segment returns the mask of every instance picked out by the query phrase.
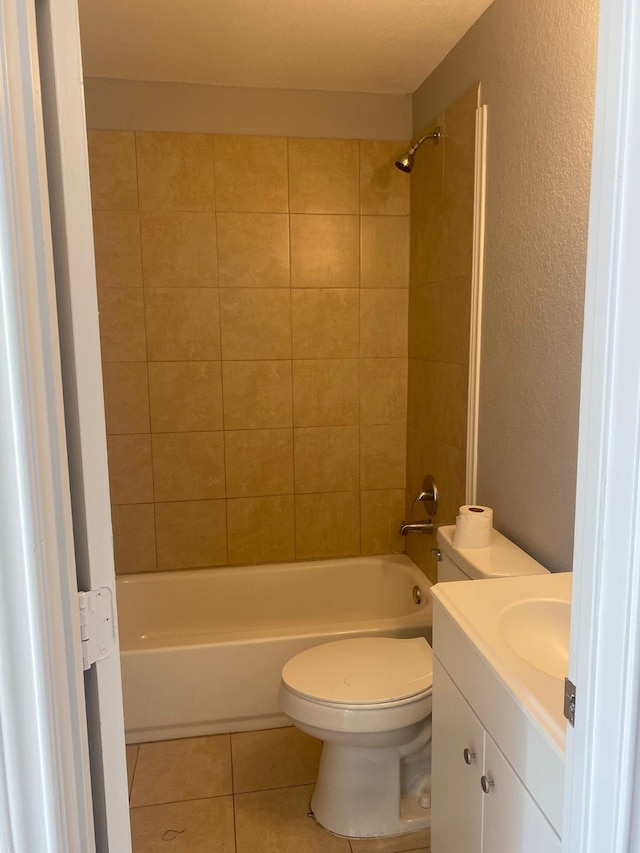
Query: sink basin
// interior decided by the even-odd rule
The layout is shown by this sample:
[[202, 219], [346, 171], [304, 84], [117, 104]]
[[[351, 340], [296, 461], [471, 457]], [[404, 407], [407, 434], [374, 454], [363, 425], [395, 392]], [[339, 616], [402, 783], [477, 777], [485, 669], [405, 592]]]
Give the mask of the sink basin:
[[[434, 610], [434, 637], [437, 624], [453, 624], [517, 703], [554, 744], [564, 756], [566, 723], [563, 713], [564, 679], [568, 671], [571, 588], [572, 574], [562, 573], [446, 583], [439, 583], [432, 588], [432, 595], [437, 606]], [[451, 666], [455, 666], [458, 656], [452, 652]]]
[[555, 678], [564, 679], [568, 670], [570, 611], [570, 605], [568, 601], [549, 599], [530, 599], [515, 602], [504, 609], [499, 618], [499, 630], [506, 645], [522, 659], [539, 670]]

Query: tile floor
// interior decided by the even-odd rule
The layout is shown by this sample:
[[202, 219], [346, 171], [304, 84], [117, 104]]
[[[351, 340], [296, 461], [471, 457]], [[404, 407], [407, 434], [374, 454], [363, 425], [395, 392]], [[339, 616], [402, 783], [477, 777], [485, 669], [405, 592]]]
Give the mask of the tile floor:
[[127, 746], [131, 823], [134, 853], [409, 853], [429, 853], [430, 834], [428, 830], [384, 840], [349, 840], [331, 835], [306, 816], [319, 761], [321, 743], [292, 727]]

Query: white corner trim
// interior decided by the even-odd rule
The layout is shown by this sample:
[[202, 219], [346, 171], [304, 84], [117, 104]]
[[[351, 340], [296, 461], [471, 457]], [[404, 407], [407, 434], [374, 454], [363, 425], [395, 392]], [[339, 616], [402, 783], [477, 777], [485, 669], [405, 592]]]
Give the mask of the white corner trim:
[[476, 114], [474, 197], [473, 257], [472, 266], [469, 362], [468, 387], [467, 442], [466, 467], [466, 503], [476, 503], [480, 378], [483, 277], [484, 263], [486, 176], [487, 109], [486, 105], [478, 107]]

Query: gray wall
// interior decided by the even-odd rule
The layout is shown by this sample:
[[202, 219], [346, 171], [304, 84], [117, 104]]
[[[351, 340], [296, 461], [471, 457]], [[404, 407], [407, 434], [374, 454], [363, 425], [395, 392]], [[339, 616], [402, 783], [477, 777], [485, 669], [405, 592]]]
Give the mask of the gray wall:
[[411, 95], [389, 95], [291, 90], [255, 89], [86, 77], [84, 81], [87, 126], [93, 129], [163, 131], [250, 135], [344, 138], [382, 140], [408, 139], [411, 135]]
[[481, 102], [488, 105], [487, 195], [479, 447], [478, 501], [494, 507], [496, 526], [552, 570], [569, 570], [572, 560], [581, 346], [597, 28], [597, 0], [497, 0], [414, 94], [414, 132], [418, 131], [477, 80], [481, 81]]

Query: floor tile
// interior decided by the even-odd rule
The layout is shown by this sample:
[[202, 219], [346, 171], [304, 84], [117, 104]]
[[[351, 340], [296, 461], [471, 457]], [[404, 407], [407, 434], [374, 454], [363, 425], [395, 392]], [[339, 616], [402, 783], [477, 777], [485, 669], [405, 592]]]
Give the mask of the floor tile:
[[228, 735], [214, 736], [141, 744], [139, 750], [131, 796], [131, 807], [214, 797], [232, 793], [230, 739]]
[[233, 800], [231, 796], [135, 808], [131, 809], [131, 821], [133, 853], [166, 853], [167, 849], [174, 853], [235, 853], [233, 814]]
[[320, 853], [350, 853], [349, 840], [332, 835], [321, 828], [307, 814], [313, 786], [302, 786], [261, 792], [235, 795], [236, 831], [237, 853]]
[[429, 853], [430, 843], [430, 829], [426, 829], [394, 837], [375, 839], [354, 839], [350, 841], [352, 853]]
[[322, 742], [300, 731], [294, 727], [233, 734], [231, 739], [233, 762], [233, 775], [234, 793], [240, 793], [311, 784], [315, 783], [322, 746]]
[[139, 748], [139, 745], [132, 744], [134, 745], [126, 745], [126, 759], [128, 783], [128, 793], [130, 796], [132, 787], [135, 771]]

